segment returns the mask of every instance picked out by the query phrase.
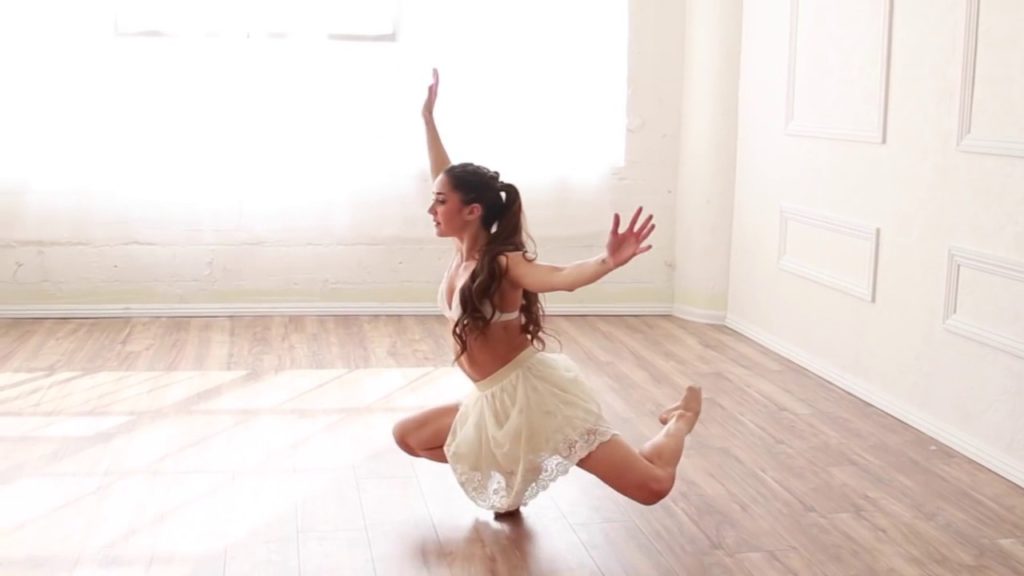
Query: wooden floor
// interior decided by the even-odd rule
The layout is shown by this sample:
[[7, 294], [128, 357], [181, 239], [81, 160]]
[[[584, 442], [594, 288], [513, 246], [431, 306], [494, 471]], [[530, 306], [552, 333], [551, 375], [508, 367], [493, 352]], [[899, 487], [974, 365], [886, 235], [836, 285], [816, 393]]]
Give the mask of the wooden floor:
[[690, 383], [704, 386], [706, 411], [686, 450], [674, 494], [655, 507], [636, 506], [577, 469], [525, 509], [521, 519], [499, 523], [468, 503], [445, 466], [408, 458], [392, 444], [390, 427], [397, 418], [422, 407], [460, 397], [471, 386], [451, 366], [445, 325], [440, 317], [280, 318], [0, 321], [0, 574], [16, 576], [74, 574], [298, 575], [339, 574], [505, 574], [742, 575], [1024, 574], [1024, 490], [729, 330], [666, 318], [550, 318], [566, 352], [587, 372], [610, 420], [636, 444], [658, 431], [656, 414]]

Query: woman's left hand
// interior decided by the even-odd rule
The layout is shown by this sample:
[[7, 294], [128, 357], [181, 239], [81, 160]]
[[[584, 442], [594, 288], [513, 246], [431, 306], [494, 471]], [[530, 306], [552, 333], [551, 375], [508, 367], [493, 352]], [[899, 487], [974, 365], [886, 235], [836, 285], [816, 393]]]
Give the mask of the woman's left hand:
[[428, 88], [426, 97], [422, 109], [422, 115], [425, 120], [432, 119], [436, 102], [439, 82], [439, 74], [437, 68], [432, 68], [432, 81]]
[[606, 246], [606, 254], [613, 266], [617, 268], [626, 264], [636, 256], [651, 250], [652, 246], [643, 244], [653, 232], [656, 226], [652, 223], [653, 215], [648, 215], [638, 229], [637, 224], [644, 208], [638, 207], [625, 231], [620, 233], [620, 215], [615, 212], [612, 226]]

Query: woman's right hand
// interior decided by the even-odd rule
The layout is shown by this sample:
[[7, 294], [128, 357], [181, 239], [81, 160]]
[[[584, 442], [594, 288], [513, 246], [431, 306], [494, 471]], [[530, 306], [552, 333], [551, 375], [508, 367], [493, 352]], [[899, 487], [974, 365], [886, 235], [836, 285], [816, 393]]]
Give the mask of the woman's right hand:
[[435, 67], [432, 71], [432, 81], [428, 88], [428, 92], [424, 102], [422, 112], [424, 119], [432, 119], [436, 100], [439, 81], [439, 77], [437, 69]]

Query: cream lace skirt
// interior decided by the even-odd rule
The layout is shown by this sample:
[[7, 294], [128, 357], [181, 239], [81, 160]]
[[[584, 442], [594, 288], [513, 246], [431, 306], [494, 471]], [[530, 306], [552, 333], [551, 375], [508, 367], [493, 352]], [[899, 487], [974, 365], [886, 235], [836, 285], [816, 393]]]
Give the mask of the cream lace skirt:
[[600, 405], [591, 395], [578, 367], [567, 356], [528, 349], [490, 377], [475, 384], [476, 389], [463, 401], [443, 449], [460, 485], [477, 505], [495, 511], [507, 511], [526, 504], [567, 472], [580, 460], [616, 433], [602, 415]]

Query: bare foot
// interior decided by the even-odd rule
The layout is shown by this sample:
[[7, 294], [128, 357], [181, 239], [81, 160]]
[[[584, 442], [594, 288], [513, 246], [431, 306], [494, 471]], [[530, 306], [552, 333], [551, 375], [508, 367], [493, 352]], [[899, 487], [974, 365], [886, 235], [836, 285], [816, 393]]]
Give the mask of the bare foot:
[[702, 391], [700, 387], [696, 386], [688, 386], [681, 401], [665, 409], [659, 417], [659, 423], [666, 424], [675, 417], [680, 421], [687, 422], [687, 434], [695, 426], [699, 417], [702, 406]]

